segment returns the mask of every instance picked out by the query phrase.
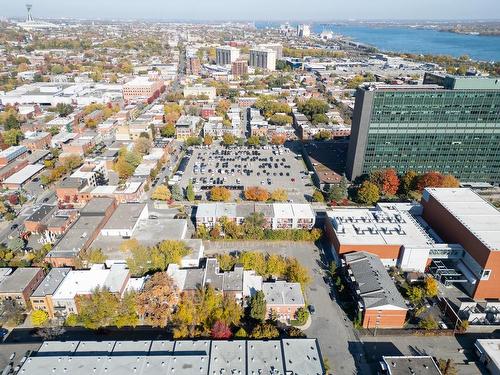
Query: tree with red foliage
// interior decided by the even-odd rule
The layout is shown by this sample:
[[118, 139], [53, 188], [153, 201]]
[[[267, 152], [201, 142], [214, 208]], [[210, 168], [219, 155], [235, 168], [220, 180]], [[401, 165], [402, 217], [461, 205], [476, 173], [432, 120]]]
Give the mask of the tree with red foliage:
[[390, 195], [394, 195], [397, 193], [400, 183], [397, 173], [394, 169], [387, 169], [383, 171], [382, 176], [382, 183], [381, 190], [383, 194]]
[[19, 203], [19, 199], [18, 195], [14, 194], [10, 194], [8, 197], [8, 200], [11, 205], [17, 205]]
[[443, 183], [444, 176], [440, 173], [435, 171], [431, 171], [426, 173], [419, 177], [417, 184], [417, 189], [421, 192], [427, 187], [441, 187]]
[[229, 339], [232, 337], [232, 333], [229, 326], [227, 325], [223, 322], [219, 320], [217, 321], [216, 321], [211, 330], [211, 337], [214, 339]]

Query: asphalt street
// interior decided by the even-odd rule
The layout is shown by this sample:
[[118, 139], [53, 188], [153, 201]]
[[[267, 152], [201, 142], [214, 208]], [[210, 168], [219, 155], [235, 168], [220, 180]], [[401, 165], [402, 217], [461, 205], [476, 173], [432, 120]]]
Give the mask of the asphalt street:
[[307, 337], [318, 338], [323, 357], [327, 359], [334, 374], [369, 374], [370, 370], [364, 359], [364, 349], [363, 344], [355, 334], [352, 325], [336, 302], [331, 299], [329, 286], [324, 279], [324, 257], [322, 250], [314, 244], [305, 242], [269, 242], [261, 241], [257, 242], [247, 241], [233, 243], [229, 241], [205, 241], [205, 255], [211, 255], [234, 251], [260, 251], [271, 254], [277, 254], [296, 257], [300, 263], [309, 269], [313, 280], [306, 290], [306, 298], [308, 303], [314, 305], [316, 311], [313, 317], [311, 326], [306, 330]]

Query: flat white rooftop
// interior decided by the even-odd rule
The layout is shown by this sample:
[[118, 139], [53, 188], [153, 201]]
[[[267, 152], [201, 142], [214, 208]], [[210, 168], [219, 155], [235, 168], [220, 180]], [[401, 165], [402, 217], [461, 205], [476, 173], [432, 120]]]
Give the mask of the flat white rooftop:
[[464, 188], [426, 188], [422, 199], [427, 200], [429, 195], [435, 199], [458, 220], [476, 237], [486, 246], [491, 250], [500, 250], [500, 212], [493, 206], [470, 189]]
[[338, 239], [341, 245], [393, 245], [417, 247], [425, 247], [432, 246], [434, 242], [407, 211], [398, 209], [397, 206], [377, 206], [377, 208], [371, 209], [356, 208], [352, 209], [336, 209], [326, 212], [331, 220]]

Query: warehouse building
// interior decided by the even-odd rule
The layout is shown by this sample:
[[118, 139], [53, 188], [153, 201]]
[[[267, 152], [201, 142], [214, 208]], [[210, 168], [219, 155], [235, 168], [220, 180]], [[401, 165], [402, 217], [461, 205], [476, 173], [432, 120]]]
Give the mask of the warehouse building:
[[194, 340], [184, 341], [111, 341], [95, 342], [72, 341], [64, 342], [56, 341], [44, 342], [36, 354], [27, 359], [18, 373], [25, 375], [68, 374], [132, 374], [141, 375], [166, 374], [189, 375], [229, 374], [254, 375], [260, 374], [301, 375], [322, 375], [325, 371], [318, 343], [316, 339], [281, 339], [283, 340], [227, 341]]

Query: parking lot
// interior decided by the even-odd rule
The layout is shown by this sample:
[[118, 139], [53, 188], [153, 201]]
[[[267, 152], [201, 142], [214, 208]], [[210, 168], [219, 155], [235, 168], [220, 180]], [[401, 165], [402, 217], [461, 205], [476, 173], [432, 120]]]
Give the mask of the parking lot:
[[[180, 186], [186, 187], [190, 179], [193, 183], [197, 194], [201, 195], [202, 199], [206, 198], [206, 193], [214, 186], [223, 186], [239, 193], [249, 186], [260, 186], [270, 190], [281, 188], [287, 190], [290, 200], [305, 202], [305, 195], [311, 194], [313, 189], [312, 182], [301, 156], [298, 143], [286, 147], [268, 146], [257, 148], [240, 147], [228, 148], [214, 145], [209, 148], [195, 148], [180, 180]], [[238, 195], [233, 193], [235, 199]]]

